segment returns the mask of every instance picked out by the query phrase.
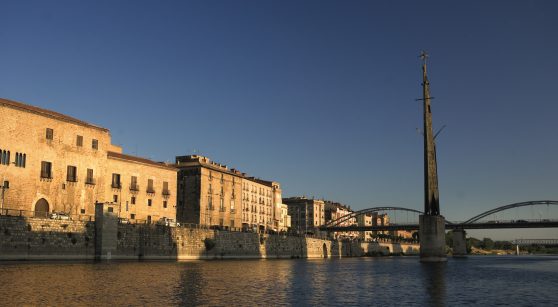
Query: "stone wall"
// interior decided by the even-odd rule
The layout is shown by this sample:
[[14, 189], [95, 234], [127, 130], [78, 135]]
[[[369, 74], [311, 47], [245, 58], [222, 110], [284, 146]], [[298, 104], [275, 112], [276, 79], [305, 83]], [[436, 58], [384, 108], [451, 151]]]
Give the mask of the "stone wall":
[[[364, 256], [368, 255], [411, 254], [418, 254], [418, 245], [391, 243], [364, 243], [356, 241], [341, 241], [278, 235], [222, 231], [196, 228], [176, 228], [157, 225], [135, 224], [117, 224], [115, 242], [116, 249], [111, 251], [110, 259], [126, 259], [130, 260], [151, 259], [183, 260], [190, 259], [265, 258], [311, 258]], [[4, 216], [0, 216], [0, 260], [65, 259], [63, 260], [95, 259], [95, 222], [71, 221]]]
[[56, 220], [20, 217], [0, 216], [0, 260], [22, 260], [45, 259], [62, 259], [66, 260], [81, 259], [93, 259], [94, 255], [94, 239], [95, 231], [93, 222]]

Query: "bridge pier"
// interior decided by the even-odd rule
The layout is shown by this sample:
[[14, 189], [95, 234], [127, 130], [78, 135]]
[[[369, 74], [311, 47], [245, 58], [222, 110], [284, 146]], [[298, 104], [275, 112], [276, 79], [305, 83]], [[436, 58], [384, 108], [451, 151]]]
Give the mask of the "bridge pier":
[[453, 251], [453, 256], [456, 257], [463, 257], [467, 256], [466, 238], [466, 234], [465, 230], [461, 229], [456, 229], [452, 231], [453, 247], [452, 245]]
[[420, 215], [419, 220], [420, 257], [420, 262], [442, 262], [447, 261], [446, 255], [445, 232], [445, 217], [438, 215]]

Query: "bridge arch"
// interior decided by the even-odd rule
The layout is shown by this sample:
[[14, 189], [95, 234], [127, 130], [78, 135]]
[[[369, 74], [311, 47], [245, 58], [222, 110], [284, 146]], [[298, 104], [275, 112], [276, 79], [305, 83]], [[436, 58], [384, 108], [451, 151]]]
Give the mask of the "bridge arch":
[[332, 227], [340, 225], [340, 224], [349, 220], [365, 214], [383, 211], [404, 211], [416, 213], [423, 214], [423, 212], [418, 210], [407, 208], [402, 207], [386, 206], [382, 206], [380, 207], [375, 207], [356, 211], [332, 221], [331, 221], [322, 226], [325, 227]]
[[461, 224], [471, 224], [483, 218], [496, 213], [514, 208], [536, 205], [558, 205], [558, 201], [545, 200], [542, 200], [538, 201], [531, 201], [515, 203], [495, 208], [487, 211], [475, 216], [464, 222]]

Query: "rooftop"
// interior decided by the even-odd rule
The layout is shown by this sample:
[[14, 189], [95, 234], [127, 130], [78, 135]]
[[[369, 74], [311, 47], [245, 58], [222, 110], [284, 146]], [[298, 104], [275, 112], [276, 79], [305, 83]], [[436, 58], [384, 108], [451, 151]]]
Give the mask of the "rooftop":
[[176, 171], [177, 169], [174, 167], [170, 165], [166, 164], [162, 162], [157, 162], [144, 158], [125, 154], [109, 151], [107, 153], [107, 157], [110, 158], [114, 158], [124, 160], [132, 161], [159, 167], [165, 168], [167, 169]]
[[83, 126], [100, 130], [106, 132], [110, 131], [106, 128], [102, 127], [88, 123], [70, 116], [65, 115], [60, 113], [19, 102], [3, 98], [0, 98], [0, 105], [36, 114], [43, 116], [52, 118], [64, 121]]

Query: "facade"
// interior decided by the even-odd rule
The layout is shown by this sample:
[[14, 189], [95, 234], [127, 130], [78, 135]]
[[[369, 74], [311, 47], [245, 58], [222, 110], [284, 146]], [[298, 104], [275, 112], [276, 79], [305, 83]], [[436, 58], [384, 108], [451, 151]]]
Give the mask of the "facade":
[[325, 205], [323, 200], [309, 199], [305, 197], [292, 197], [290, 198], [284, 198], [282, 202], [288, 206], [288, 213], [291, 217], [291, 229], [299, 233], [304, 233], [315, 232], [314, 228], [318, 227], [325, 224]]
[[281, 201], [277, 202], [277, 197], [281, 198], [281, 190], [278, 183], [257, 179], [253, 177], [244, 177], [242, 183], [243, 189], [242, 208], [243, 212], [242, 217], [242, 222], [243, 228], [251, 229], [259, 231], [263, 231], [267, 229], [277, 231], [280, 214], [276, 208], [280, 208]]
[[[372, 215], [372, 226], [382, 226], [389, 225], [389, 216], [386, 214], [378, 214], [377, 212], [373, 212]], [[388, 232], [386, 231], [373, 231], [372, 234], [374, 236], [380, 234], [388, 234]]]
[[179, 169], [178, 178], [178, 192], [177, 221], [184, 223], [190, 223], [209, 226], [216, 226], [226, 228], [238, 228], [242, 227], [240, 206], [242, 205], [243, 185], [243, 174], [234, 169], [230, 169], [226, 166], [212, 161], [206, 157], [197, 155], [177, 156], [175, 166]]
[[227, 228], [235, 228], [254, 231], [262, 231], [269, 230], [278, 231], [280, 221], [287, 221], [281, 214], [281, 189], [279, 183], [271, 181], [267, 181], [251, 177], [235, 169], [230, 169], [226, 166], [215, 162], [206, 157], [198, 155], [178, 156], [175, 165], [179, 170], [178, 202], [177, 217], [178, 221], [203, 225]]
[[[70, 214], [94, 215], [94, 206], [96, 202], [114, 202], [119, 204], [119, 217], [142, 219], [164, 217], [174, 218], [175, 214], [176, 169], [161, 163], [122, 154], [122, 149], [112, 144], [109, 130], [56, 112], [5, 99], [0, 99], [0, 163], [0, 176], [10, 187], [3, 190], [1, 206], [5, 213], [9, 210], [20, 210], [44, 217], [55, 211]], [[155, 192], [152, 196], [152, 206], [148, 206], [146, 191], [137, 190], [135, 207], [131, 207], [132, 193], [128, 194], [125, 178], [134, 174], [140, 180], [151, 178]], [[120, 186], [114, 186], [114, 174], [120, 174]], [[165, 182], [169, 193], [163, 196]], [[162, 207], [166, 200], [166, 208]]]
[[[372, 214], [370, 213], [365, 213], [367, 214], [358, 215], [356, 219], [358, 226], [372, 226]], [[361, 231], [363, 232], [359, 232], [359, 238], [363, 240], [368, 241], [372, 239], [372, 231]]]
[[176, 219], [176, 213], [177, 169], [163, 164], [154, 162], [149, 160], [116, 152], [107, 152], [107, 172], [106, 177], [110, 179], [110, 187], [107, 191], [105, 199], [117, 204], [120, 216], [134, 220], [145, 220], [149, 223], [160, 219], [164, 217], [172, 219]]
[[278, 229], [276, 229], [280, 232], [289, 232], [291, 228], [291, 217], [288, 212], [288, 205], [284, 204], [281, 203], [279, 207], [280, 207], [280, 212], [278, 224]]
[[[352, 214], [353, 212], [349, 206], [336, 202], [324, 200], [325, 206], [325, 222], [328, 223], [332, 221], [336, 220], [348, 215]], [[334, 238], [341, 237], [356, 238], [360, 236], [360, 232], [333, 232], [332, 234]], [[352, 226], [357, 224], [357, 221], [355, 217], [351, 217], [339, 223], [337, 226], [344, 227]]]

